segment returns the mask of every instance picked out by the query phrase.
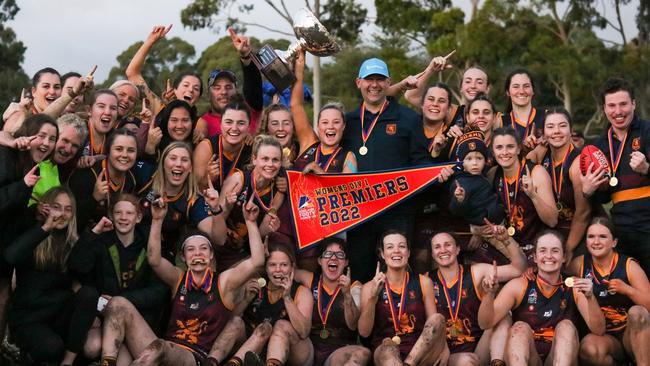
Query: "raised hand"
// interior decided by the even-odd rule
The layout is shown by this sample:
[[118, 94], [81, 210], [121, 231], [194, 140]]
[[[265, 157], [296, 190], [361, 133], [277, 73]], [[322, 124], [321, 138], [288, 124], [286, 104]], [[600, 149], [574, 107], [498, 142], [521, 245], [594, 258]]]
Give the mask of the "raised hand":
[[113, 230], [114, 226], [111, 220], [105, 216], [103, 216], [100, 220], [94, 227], [92, 230], [95, 234], [100, 234]]
[[[226, 192], [226, 202], [225, 202], [228, 207], [228, 208], [232, 208], [235, 204], [241, 204], [238, 202], [239, 194], [240, 196], [240, 191], [242, 187], [242, 183], [239, 181], [237, 181], [230, 190]], [[242, 192], [241, 194], [245, 195], [244, 196], [244, 199], [246, 199], [246, 192]]]
[[301, 51], [297, 53], [294, 63], [294, 73], [296, 76], [296, 78], [300, 79], [304, 76], [305, 60], [305, 52], [306, 51], [302, 50]]
[[30, 169], [24, 177], [23, 180], [27, 187], [34, 187], [40, 178], [38, 171], [37, 173], [38, 168], [38, 164], [31, 169]]
[[94, 86], [94, 74], [97, 69], [97, 65], [94, 65], [90, 71], [85, 77], [81, 77], [76, 83], [71, 90], [68, 91], [68, 95], [72, 98], [74, 98], [85, 93], [86, 91], [91, 90]]
[[278, 230], [281, 224], [281, 221], [277, 215], [269, 210], [264, 217], [260, 226], [260, 232], [266, 235], [274, 232]]
[[448, 141], [449, 137], [442, 133], [439, 133], [435, 135], [433, 142], [433, 149], [436, 153], [440, 153], [446, 145]]
[[163, 134], [161, 128], [155, 125], [155, 119], [153, 119], [149, 127], [146, 146], [145, 147], [145, 151], [147, 154], [154, 155], [157, 147], [162, 139]]
[[287, 298], [291, 299], [291, 289], [293, 282], [294, 277], [294, 273], [292, 269], [288, 276], [283, 278], [282, 279], [280, 287], [281, 286], [283, 290], [283, 296], [285, 299]]
[[605, 172], [605, 168], [602, 166], [593, 171], [594, 163], [590, 162], [585, 175], [580, 174], [580, 179], [582, 188], [582, 192], [584, 196], [588, 197], [592, 195], [599, 187], [608, 182], [609, 178]]
[[[142, 108], [139, 114], [140, 119], [144, 122], [151, 123], [152, 123], [152, 126], [149, 127], [154, 127], [153, 124], [153, 115], [152, 111], [147, 107], [147, 99], [143, 97], [142, 104]], [[148, 130], [151, 131], [151, 128]]]
[[635, 151], [630, 154], [630, 162], [629, 164], [632, 170], [642, 175], [647, 175], [650, 165], [644, 154], [638, 151]]
[[457, 138], [463, 135], [463, 131], [459, 126], [455, 125], [454, 125], [450, 127], [446, 135], [450, 138]]
[[531, 150], [535, 148], [541, 142], [539, 138], [538, 138], [533, 134], [531, 134], [524, 140], [523, 144], [525, 147]]
[[323, 174], [326, 172], [314, 161], [312, 161], [305, 166], [302, 172], [304, 174], [310, 174], [308, 173], [317, 174]]
[[176, 97], [175, 90], [170, 79], [166, 79], [166, 85], [165, 89], [162, 94], [162, 98], [164, 103], [168, 103], [167, 104], [176, 99]]
[[167, 33], [171, 30], [172, 26], [172, 24], [168, 25], [170, 26], [163, 26], [159, 25], [155, 26], [154, 27], [148, 36], [146, 40], [146, 41], [150, 43], [154, 43], [163, 38], [164, 38]]
[[438, 181], [439, 183], [443, 183], [447, 181], [454, 173], [453, 169], [446, 167], [447, 168], [443, 168], [440, 172], [440, 174], [438, 177]]
[[31, 94], [31, 93], [26, 92], [24, 88], [21, 90], [21, 94], [19, 104], [24, 110], [26, 112], [27, 112], [31, 111], [33, 104], [33, 98]]
[[498, 289], [498, 267], [496, 261], [493, 261], [492, 267], [492, 271], [488, 275], [483, 278], [481, 285], [484, 293], [496, 293]]
[[210, 174], [208, 172], [208, 188], [203, 191], [204, 198], [211, 210], [215, 211], [221, 211], [221, 207], [219, 205], [219, 192], [214, 188]]
[[251, 197], [247, 202], [246, 204], [242, 206], [242, 210], [245, 220], [248, 221], [256, 223], [259, 215], [259, 208], [253, 201], [253, 196], [251, 196]]
[[95, 201], [100, 202], [108, 198], [109, 190], [109, 184], [106, 179], [106, 172], [103, 168], [96, 180], [93, 192], [93, 197]]
[[286, 177], [278, 176], [275, 180], [275, 186], [279, 193], [281, 193], [286, 194], [288, 189], [288, 182]]
[[463, 187], [462, 187], [457, 179], [455, 182], [456, 188], [454, 192], [454, 196], [457, 202], [458, 201], [460, 203], [464, 202], [466, 195], [466, 193]]
[[47, 215], [44, 224], [42, 225], [42, 229], [47, 232], [53, 230], [60, 223], [64, 220], [62, 210], [48, 205], [44, 205], [43, 212]]
[[591, 279], [580, 278], [578, 277], [573, 277], [574, 284], [573, 285], [574, 290], [581, 292], [586, 296], [584, 297], [590, 298], [593, 294], [593, 283]]
[[161, 221], [165, 218], [167, 211], [167, 198], [166, 194], [162, 194], [164, 195], [159, 197], [152, 202], [151, 207], [152, 221]]
[[217, 155], [213, 154], [211, 159], [208, 163], [207, 169], [208, 179], [219, 179], [220, 175], [221, 175], [220, 168], [220, 163], [218, 158], [217, 160]]
[[251, 52], [251, 48], [250, 43], [248, 37], [238, 35], [232, 27], [228, 27], [228, 33], [230, 36], [234, 46], [239, 54], [240, 58], [247, 58]]
[[372, 292], [376, 298], [377, 297], [378, 297], [384, 285], [386, 280], [386, 276], [380, 269], [380, 263], [378, 260], [376, 269], [376, 273], [375, 275], [371, 281], [372, 285]]
[[338, 285], [341, 289], [341, 291], [345, 294], [349, 293], [351, 284], [351, 271], [349, 265], [347, 268], [346, 275], [342, 274], [339, 277], [338, 281]]
[[456, 51], [457, 50], [454, 50], [450, 52], [450, 53], [443, 57], [441, 56], [434, 57], [431, 61], [428, 66], [430, 68], [435, 72], [444, 70], [445, 69], [449, 69], [453, 67], [453, 65], [447, 63], [449, 59]]
[[521, 181], [521, 187], [525, 194], [532, 199], [536, 196], [537, 192], [537, 188], [536, 187], [528, 165], [526, 165], [526, 171], [525, 175], [522, 176]]

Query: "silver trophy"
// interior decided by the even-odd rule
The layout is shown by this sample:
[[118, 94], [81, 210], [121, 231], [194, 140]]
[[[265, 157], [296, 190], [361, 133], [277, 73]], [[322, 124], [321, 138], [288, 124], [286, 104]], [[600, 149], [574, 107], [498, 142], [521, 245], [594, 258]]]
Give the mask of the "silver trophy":
[[291, 85], [295, 82], [295, 77], [290, 67], [293, 63], [296, 56], [303, 49], [316, 56], [323, 57], [332, 55], [338, 52], [340, 48], [328, 31], [318, 20], [312, 12], [304, 8], [295, 13], [293, 30], [298, 40], [290, 45], [286, 51], [276, 51], [269, 45], [265, 45], [258, 51], [252, 53], [252, 60], [259, 70], [276, 89], [279, 93]]

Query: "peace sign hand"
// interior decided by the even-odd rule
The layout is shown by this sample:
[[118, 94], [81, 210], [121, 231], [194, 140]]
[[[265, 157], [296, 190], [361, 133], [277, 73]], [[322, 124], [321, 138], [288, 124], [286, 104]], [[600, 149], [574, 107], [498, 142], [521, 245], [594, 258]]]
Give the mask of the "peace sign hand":
[[230, 36], [234, 46], [239, 54], [240, 58], [248, 58], [251, 52], [251, 48], [249, 38], [245, 36], [238, 35], [232, 27], [228, 27], [228, 33]]
[[526, 174], [522, 176], [521, 181], [521, 186], [525, 194], [532, 199], [537, 195], [537, 189], [535, 185], [534, 180], [531, 175], [530, 169], [529, 168], [527, 164], [526, 167]]

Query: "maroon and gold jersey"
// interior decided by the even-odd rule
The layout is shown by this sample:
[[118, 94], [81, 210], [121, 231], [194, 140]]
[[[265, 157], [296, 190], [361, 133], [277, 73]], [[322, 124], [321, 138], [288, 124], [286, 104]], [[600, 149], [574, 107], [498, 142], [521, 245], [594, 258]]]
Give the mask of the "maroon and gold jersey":
[[570, 179], [570, 168], [576, 158], [580, 156], [581, 149], [570, 147], [566, 159], [562, 162], [556, 162], [553, 165], [552, 154], [550, 148], [544, 157], [541, 164], [548, 173], [551, 178], [553, 187], [553, 191], [558, 211], [558, 223], [555, 229], [561, 232], [565, 238], [568, 236], [575, 211], [575, 201], [573, 185]]
[[539, 280], [527, 280], [527, 286], [517, 300], [517, 303], [512, 312], [513, 323], [517, 321], [523, 321], [530, 325], [534, 333], [534, 338], [536, 349], [543, 360], [550, 351], [554, 335], [555, 326], [562, 320], [567, 319], [575, 322], [576, 306], [572, 289], [566, 287], [562, 284], [549, 293], [545, 293], [541, 288], [539, 284]]
[[[586, 253], [583, 257], [580, 272], [581, 277], [591, 279], [593, 283], [593, 291], [605, 317], [606, 323], [606, 330], [608, 333], [621, 334], [625, 330], [629, 308], [635, 304], [629, 297], [618, 293], [610, 294], [607, 287], [610, 280], [615, 279], [619, 279], [628, 284], [630, 283], [629, 278], [628, 266], [633, 259], [627, 256], [615, 252], [611, 269], [607, 268], [599, 268], [593, 264], [593, 259], [590, 253]], [[605, 273], [608, 269], [611, 273]]]
[[[464, 352], [473, 352], [484, 331], [478, 326], [478, 311], [481, 303], [481, 299], [474, 278], [472, 266], [465, 264], [462, 268], [462, 280], [447, 284], [447, 290], [445, 294], [444, 288], [445, 284], [442, 275], [439, 271], [434, 272], [432, 278], [436, 303], [437, 311], [445, 316], [446, 322], [446, 335], [447, 343], [451, 353]], [[460, 284], [460, 294], [458, 293], [459, 289]], [[461, 307], [456, 310], [459, 305]]]
[[316, 142], [310, 146], [301, 154], [294, 161], [292, 169], [297, 170], [303, 170], [306, 165], [314, 161], [317, 161], [319, 166], [327, 173], [341, 173], [344, 167], [344, 163], [349, 151], [341, 148], [336, 150], [329, 154], [322, 154], [320, 147], [320, 142]]
[[[384, 286], [380, 293], [376, 304], [374, 324], [371, 343], [373, 350], [377, 348], [385, 338], [391, 338], [396, 335], [400, 337], [400, 343], [399, 348], [402, 359], [406, 357], [419, 337], [425, 325], [427, 316], [423, 298], [421, 281], [422, 275], [413, 275], [409, 273], [409, 278], [405, 288], [396, 290], [391, 287], [388, 294]], [[398, 328], [397, 332], [394, 325], [388, 296], [391, 296], [392, 302], [397, 308], [403, 308], [399, 317], [396, 310], [395, 314], [397, 320]], [[403, 291], [407, 291], [404, 295], [404, 304], [400, 304], [401, 296]]]
[[170, 319], [165, 339], [175, 343], [206, 358], [216, 338], [220, 334], [232, 315], [231, 310], [224, 305], [218, 283], [218, 276], [209, 271], [199, 283], [192, 279], [191, 273], [187, 271], [182, 277], [173, 300]]

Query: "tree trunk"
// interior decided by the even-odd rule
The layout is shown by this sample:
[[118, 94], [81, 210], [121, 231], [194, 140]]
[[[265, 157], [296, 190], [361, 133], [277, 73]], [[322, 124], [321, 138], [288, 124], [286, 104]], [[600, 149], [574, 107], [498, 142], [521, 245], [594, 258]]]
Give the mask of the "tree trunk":
[[562, 76], [561, 88], [562, 88], [561, 94], [563, 95], [563, 104], [565, 109], [571, 114], [572, 112], [572, 100], [570, 84], [570, 79], [566, 74]]

